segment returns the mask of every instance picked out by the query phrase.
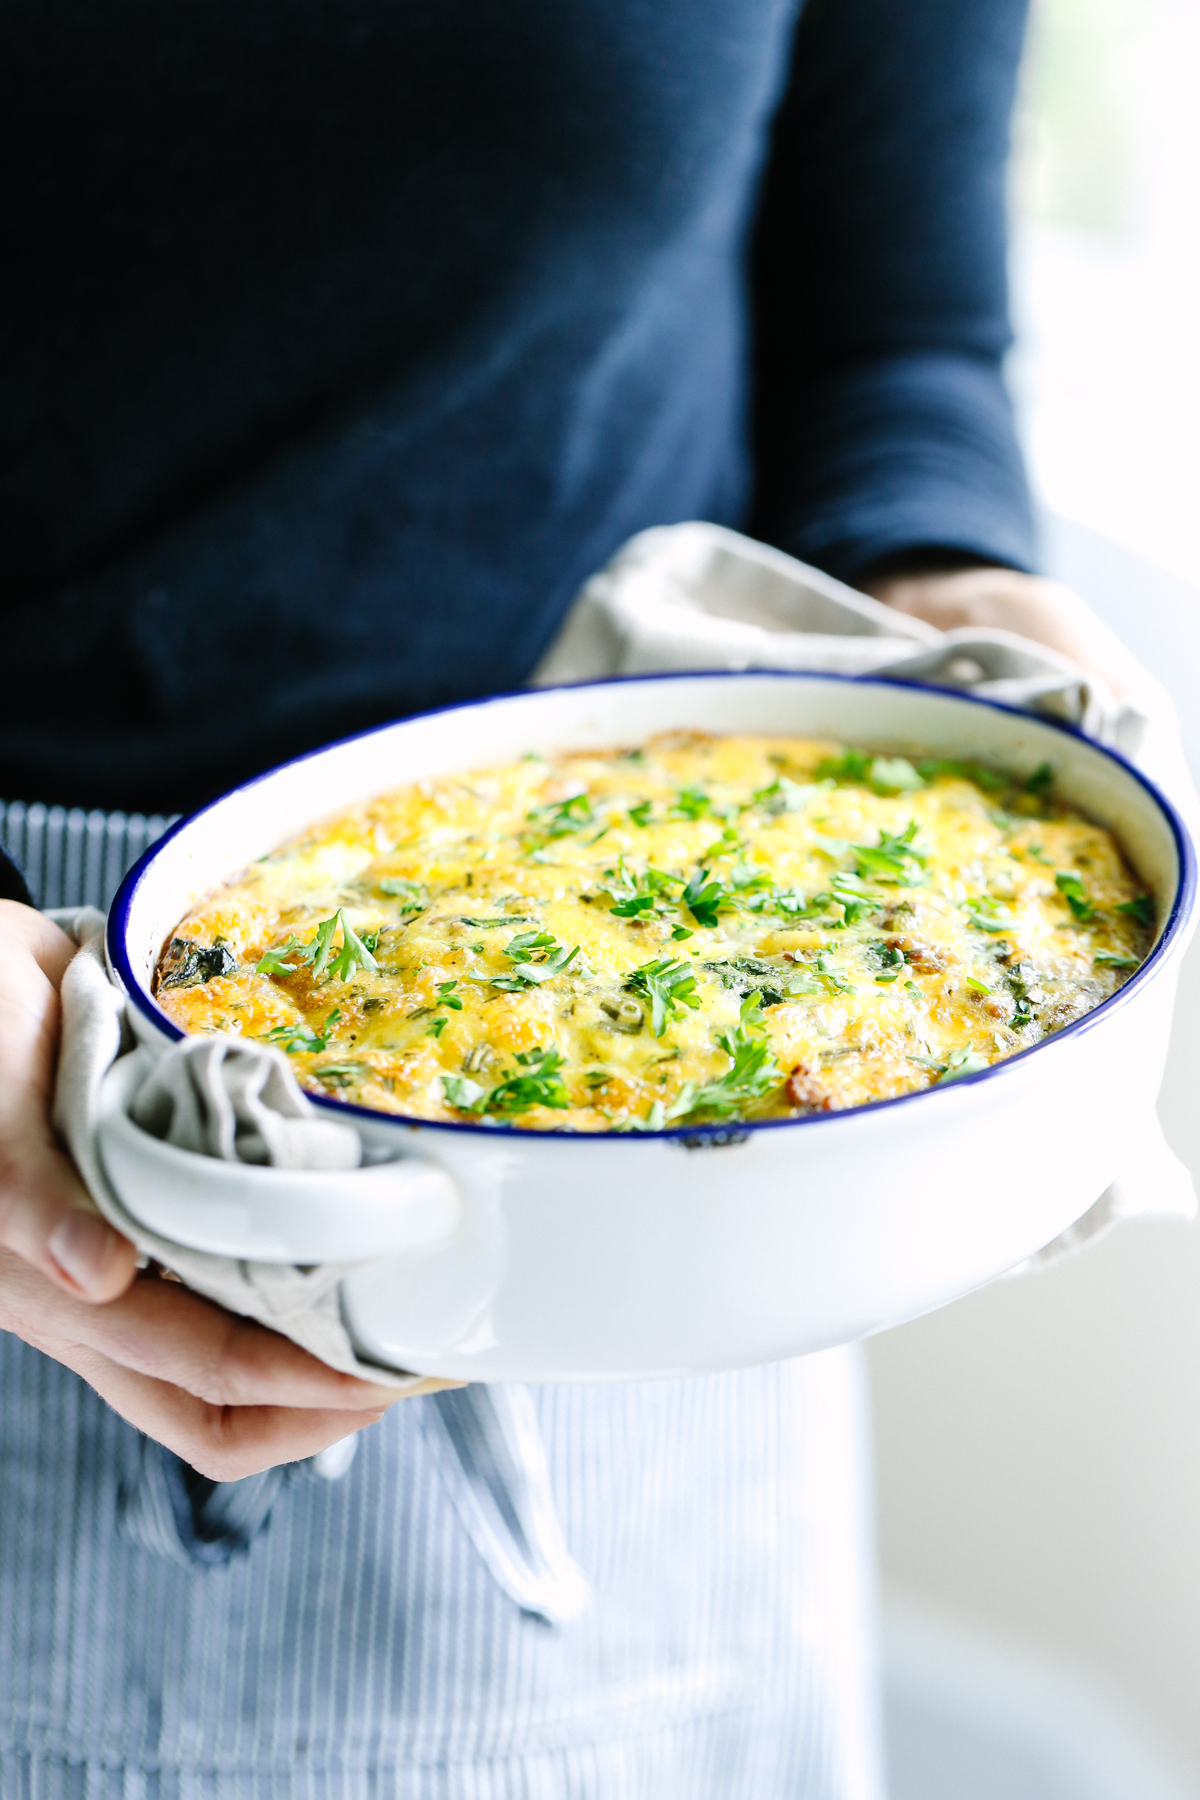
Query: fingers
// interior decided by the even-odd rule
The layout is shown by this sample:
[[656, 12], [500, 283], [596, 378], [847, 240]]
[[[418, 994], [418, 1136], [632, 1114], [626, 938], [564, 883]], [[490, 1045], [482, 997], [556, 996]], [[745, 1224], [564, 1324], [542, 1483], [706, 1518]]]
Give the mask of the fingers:
[[0, 1245], [22, 1257], [62, 1289], [94, 1301], [105, 1301], [127, 1289], [136, 1268], [136, 1251], [100, 1217], [70, 1163], [53, 1139], [48, 1118], [58, 1037], [58, 996], [54, 978], [74, 947], [57, 928], [26, 907], [0, 902]]
[[211, 1479], [231, 1480], [277, 1464], [306, 1457], [378, 1419], [393, 1402], [457, 1385], [430, 1378], [403, 1393], [328, 1368], [289, 1340], [252, 1321], [237, 1318], [175, 1283], [143, 1278], [125, 1295], [100, 1309], [52, 1287], [23, 1261], [0, 1251], [0, 1324], [83, 1377], [130, 1423], [173, 1450]]
[[253, 1321], [233, 1315], [177, 1283], [144, 1278], [102, 1309], [53, 1288], [13, 1258], [0, 1255], [0, 1287], [17, 1332], [39, 1347], [73, 1345], [83, 1352], [94, 1352], [138, 1374], [178, 1388], [208, 1405], [238, 1407], [259, 1405], [354, 1411], [385, 1406], [397, 1397], [395, 1388], [367, 1382], [331, 1369], [286, 1338]]
[[89, 1347], [63, 1345], [57, 1358], [86, 1380], [114, 1410], [138, 1429], [175, 1452], [200, 1473], [216, 1481], [235, 1481], [266, 1468], [308, 1457], [384, 1416], [385, 1403], [359, 1410], [282, 1407], [269, 1405], [222, 1406], [207, 1402], [177, 1387], [124, 1367]]
[[1059, 583], [998, 566], [885, 577], [866, 583], [866, 590], [884, 603], [945, 630], [968, 626], [1008, 630], [1039, 642], [1102, 676], [1119, 698], [1144, 685], [1145, 671], [1123, 644], [1076, 593]]

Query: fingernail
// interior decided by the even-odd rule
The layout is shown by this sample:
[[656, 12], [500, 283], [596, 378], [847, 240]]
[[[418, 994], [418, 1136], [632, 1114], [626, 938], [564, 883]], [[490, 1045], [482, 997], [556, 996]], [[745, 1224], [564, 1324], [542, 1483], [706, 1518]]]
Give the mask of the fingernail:
[[98, 1285], [116, 1239], [116, 1234], [101, 1217], [82, 1211], [74, 1211], [67, 1214], [49, 1239], [47, 1247], [50, 1255], [58, 1267], [76, 1287], [86, 1294]]

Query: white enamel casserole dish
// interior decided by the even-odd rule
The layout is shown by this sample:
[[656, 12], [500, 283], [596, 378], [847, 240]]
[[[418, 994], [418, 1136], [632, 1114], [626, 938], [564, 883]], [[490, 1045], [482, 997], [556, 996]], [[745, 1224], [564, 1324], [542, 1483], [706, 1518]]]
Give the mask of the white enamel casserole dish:
[[1128, 1162], [1162, 1078], [1179, 964], [1192, 924], [1196, 870], [1190, 838], [1167, 800], [1121, 758], [1064, 727], [961, 695], [879, 679], [764, 673], [635, 678], [493, 699], [399, 722], [293, 761], [212, 803], [155, 844], [125, 882], [109, 917], [108, 954], [143, 1042], [161, 1046], [181, 1035], [151, 998], [152, 973], [165, 940], [198, 898], [289, 837], [354, 801], [419, 777], [506, 762], [530, 751], [632, 745], [672, 728], [826, 736], [888, 754], [975, 757], [1023, 775], [1049, 760], [1060, 795], [1112, 830], [1159, 905], [1159, 940], [1150, 958], [1113, 998], [1058, 1034], [973, 1078], [851, 1111], [759, 1125], [602, 1136], [401, 1119], [322, 1098], [314, 1104], [354, 1121], [370, 1151], [398, 1159], [372, 1170], [358, 1219], [352, 1181], [324, 1193], [318, 1176], [255, 1200], [254, 1169], [218, 1217], [163, 1173], [143, 1222], [177, 1241], [229, 1255], [283, 1262], [365, 1258], [341, 1282], [342, 1313], [360, 1355], [389, 1366], [482, 1381], [624, 1379], [738, 1368], [849, 1341], [933, 1309], [1024, 1260], [1082, 1215]]

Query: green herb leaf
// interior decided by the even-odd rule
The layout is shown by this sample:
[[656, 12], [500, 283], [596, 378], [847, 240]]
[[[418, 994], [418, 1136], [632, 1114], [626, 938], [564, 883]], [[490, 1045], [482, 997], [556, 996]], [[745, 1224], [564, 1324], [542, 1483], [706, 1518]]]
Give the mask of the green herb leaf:
[[982, 788], [985, 792], [996, 793], [1012, 787], [1013, 781], [1010, 775], [972, 760], [937, 759], [922, 761], [918, 766], [919, 772], [927, 782], [942, 777], [949, 777], [967, 780]]
[[439, 1038], [447, 1022], [444, 1016], [434, 1020], [426, 1032], [425, 1036]]
[[344, 1061], [315, 1066], [310, 1073], [325, 1085], [337, 1088], [358, 1085], [370, 1072], [369, 1067], [361, 1062]]
[[465, 1076], [443, 1075], [441, 1079], [448, 1104], [462, 1111], [479, 1114], [483, 1112], [486, 1103], [487, 1091], [484, 1087]]
[[925, 785], [923, 777], [908, 759], [900, 757], [890, 758], [876, 757], [872, 759], [869, 775], [869, 784], [878, 794], [891, 795], [916, 791]]
[[629, 808], [628, 815], [631, 822], [639, 828], [645, 829], [649, 826], [652, 807], [652, 802], [646, 799]]
[[264, 1033], [261, 1041], [276, 1044], [290, 1054], [324, 1052], [333, 1027], [343, 1016], [340, 1009], [334, 1009], [327, 1016], [319, 1032], [315, 1032], [305, 1025], [280, 1025]]
[[973, 991], [981, 995], [990, 995], [993, 989], [985, 983], [973, 977], [968, 977], [966, 983], [967, 987]]
[[1042, 761], [1024, 781], [1023, 786], [1025, 792], [1040, 798], [1046, 798], [1054, 784], [1055, 772], [1052, 765], [1047, 761]]
[[856, 860], [856, 874], [861, 879], [869, 879], [885, 885], [918, 886], [928, 879], [924, 869], [928, 858], [913, 847], [918, 822], [912, 818], [903, 833], [893, 834], [881, 830], [879, 842], [876, 846], [854, 845], [852, 849]]
[[374, 971], [378, 969], [378, 964], [370, 948], [355, 932], [340, 909], [331, 924], [341, 923], [343, 937], [342, 948], [330, 962], [330, 978], [347, 981], [359, 966], [365, 971]]
[[1130, 956], [1102, 950], [1095, 953], [1093, 959], [1094, 963], [1103, 966], [1118, 968], [1136, 968], [1140, 966], [1140, 959], [1135, 956]]
[[711, 798], [705, 791], [697, 787], [689, 787], [678, 791], [670, 811], [670, 816], [683, 818], [694, 821], [706, 816], [711, 812]]
[[856, 993], [855, 985], [846, 980], [838, 969], [830, 952], [822, 950], [817, 957], [817, 968], [828, 990], [832, 993]]
[[731, 1059], [731, 1066], [721, 1077], [700, 1086], [685, 1083], [675, 1101], [665, 1114], [667, 1119], [727, 1118], [741, 1112], [749, 1104], [764, 1097], [782, 1083], [783, 1072], [776, 1060], [759, 1013], [758, 994], [749, 997], [742, 1010], [742, 1021], [733, 1033], [719, 1035], [717, 1042]]
[[530, 810], [527, 819], [536, 826], [542, 843], [572, 834], [593, 823], [594, 817], [589, 796], [585, 791], [560, 801], [548, 803]]
[[427, 893], [419, 884], [407, 879], [396, 877], [386, 877], [373, 883], [377, 892], [402, 900], [401, 915], [407, 915], [425, 910], [429, 903]]
[[1115, 911], [1131, 916], [1144, 927], [1153, 927], [1156, 921], [1156, 909], [1154, 899], [1147, 893], [1142, 893], [1130, 900], [1118, 904]]
[[500, 916], [479, 918], [461, 915], [459, 921], [475, 928], [489, 929], [531, 921], [532, 915], [509, 914]]
[[750, 807], [759, 807], [772, 817], [801, 810], [816, 789], [812, 785], [802, 786], [781, 775], [768, 786], [754, 792], [746, 810]]
[[943, 1072], [938, 1076], [938, 1084], [944, 1084], [983, 1071], [991, 1066], [988, 1058], [975, 1050], [971, 1044], [950, 1054]]
[[255, 972], [259, 974], [273, 975], [294, 973], [301, 966], [299, 962], [290, 962], [285, 959], [301, 948], [300, 941], [293, 933], [284, 945], [268, 949], [255, 966]]
[[976, 929], [992, 935], [999, 935], [1011, 929], [1014, 922], [1011, 914], [997, 899], [984, 895], [969, 899], [964, 905], [970, 922]]
[[518, 1113], [538, 1104], [560, 1110], [570, 1106], [560, 1070], [565, 1066], [565, 1058], [553, 1047], [516, 1054], [516, 1063], [522, 1066], [491, 1089], [482, 1110], [492, 1114], [504, 1115]]
[[684, 1007], [695, 1009], [701, 1004], [695, 985], [695, 973], [692, 965], [680, 959], [658, 958], [631, 972], [625, 980], [624, 987], [650, 1001], [652, 1009], [652, 1029], [656, 1037], [662, 1037], [667, 1021]]
[[817, 780], [829, 779], [851, 783], [867, 783], [874, 759], [870, 754], [860, 750], [846, 749], [840, 757], [824, 759], [818, 766], [815, 772]]
[[708, 870], [700, 867], [686, 885], [680, 901], [692, 914], [699, 925], [705, 928], [716, 928], [718, 921], [718, 912], [721, 904], [727, 904], [731, 896], [729, 891], [723, 883], [711, 876]]
[[1060, 871], [1055, 874], [1055, 885], [1066, 901], [1076, 922], [1083, 922], [1093, 918], [1095, 911], [1082, 878], [1073, 872]]

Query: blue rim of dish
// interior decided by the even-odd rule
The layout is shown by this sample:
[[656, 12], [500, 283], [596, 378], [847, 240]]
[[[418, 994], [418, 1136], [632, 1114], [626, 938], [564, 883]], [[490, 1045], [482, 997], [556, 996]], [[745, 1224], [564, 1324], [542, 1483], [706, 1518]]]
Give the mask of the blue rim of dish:
[[1083, 1034], [1128, 1001], [1152, 977], [1196, 902], [1197, 868], [1191, 838], [1172, 802], [1124, 755], [1069, 724], [955, 688], [882, 675], [850, 675], [829, 671], [749, 669], [745, 670], [692, 670], [622, 676], [500, 693], [432, 709], [354, 733], [273, 766], [177, 821], [143, 853], [127, 874], [110, 907], [106, 938], [109, 961], [132, 1003], [159, 1032], [179, 1042], [187, 1035], [160, 1009], [133, 972], [126, 946], [129, 912], [144, 875], [168, 843], [206, 813], [288, 769], [350, 744], [402, 725], [454, 712], [469, 712], [512, 699], [535, 699], [538, 694], [680, 680], [758, 679], [777, 682], [798, 679], [902, 689], [924, 695], [937, 695], [1019, 718], [1081, 742], [1122, 769], [1144, 789], [1165, 818], [1173, 836], [1180, 874], [1172, 908], [1150, 955], [1115, 993], [1085, 1014], [1033, 1044], [972, 1075], [833, 1112], [766, 1120], [740, 1120], [660, 1129], [628, 1129], [594, 1133], [565, 1128], [536, 1129], [499, 1123], [436, 1120], [370, 1108], [304, 1090], [315, 1105], [341, 1115], [409, 1128], [496, 1137], [515, 1136], [523, 1140], [630, 1142], [672, 1140], [685, 1143], [742, 1141], [747, 1134], [835, 1124], [841, 1120], [883, 1112], [944, 1091], [965, 1088], [996, 1077], [1045, 1049]]

